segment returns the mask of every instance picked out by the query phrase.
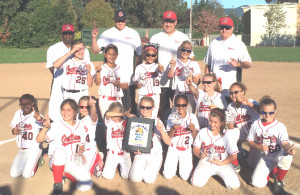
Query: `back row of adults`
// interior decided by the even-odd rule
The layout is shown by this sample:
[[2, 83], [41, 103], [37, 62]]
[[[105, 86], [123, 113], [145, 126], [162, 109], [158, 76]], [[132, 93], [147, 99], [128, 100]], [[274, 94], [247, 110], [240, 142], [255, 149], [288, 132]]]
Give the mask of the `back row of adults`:
[[[117, 46], [119, 55], [116, 60], [116, 64], [120, 66], [123, 77], [127, 77], [130, 81], [128, 90], [123, 90], [124, 96], [122, 99], [124, 110], [129, 110], [131, 107], [134, 112], [135, 90], [135, 86], [132, 80], [135, 68], [135, 60], [140, 60], [143, 47], [150, 39], [146, 36], [141, 39], [138, 33], [130, 27], [126, 26], [127, 22], [126, 13], [123, 9], [116, 10], [114, 15], [115, 26], [103, 32], [97, 41], [98, 31], [95, 24], [92, 33], [92, 40], [91, 47], [94, 54], [101, 53], [104, 47], [112, 43]], [[222, 92], [225, 96], [227, 101], [230, 101], [228, 90], [231, 84], [237, 81], [237, 72], [238, 68], [251, 68], [251, 58], [244, 43], [237, 38], [233, 33], [234, 28], [232, 19], [228, 17], [224, 17], [219, 19], [219, 29], [220, 37], [212, 41], [204, 60], [206, 64], [205, 73], [214, 72], [220, 81], [222, 88]], [[59, 106], [63, 99], [61, 84], [61, 79], [62, 69], [54, 69], [53, 65], [57, 60], [70, 51], [72, 40], [73, 42], [75, 30], [73, 24], [63, 24], [61, 32], [62, 38], [62, 42], [57, 43], [49, 48], [47, 54], [47, 66], [53, 75], [53, 82], [49, 106], [49, 117], [54, 121], [60, 118]], [[158, 59], [159, 64], [166, 70], [169, 64], [172, 59], [177, 59], [178, 55], [178, 48], [183, 41], [189, 40], [188, 36], [180, 31], [176, 30], [177, 20], [177, 15], [172, 11], [166, 11], [163, 15], [162, 25], [163, 31], [152, 36], [150, 40], [151, 43], [159, 44]], [[173, 101], [174, 92], [172, 89], [172, 79], [169, 78], [165, 70], [160, 81], [161, 90], [159, 110], [158, 116], [164, 121], [166, 121], [169, 113], [165, 111], [170, 109], [170, 100]], [[84, 58], [90, 62], [89, 51], [86, 49]], [[193, 51], [190, 56], [190, 60], [195, 60]]]

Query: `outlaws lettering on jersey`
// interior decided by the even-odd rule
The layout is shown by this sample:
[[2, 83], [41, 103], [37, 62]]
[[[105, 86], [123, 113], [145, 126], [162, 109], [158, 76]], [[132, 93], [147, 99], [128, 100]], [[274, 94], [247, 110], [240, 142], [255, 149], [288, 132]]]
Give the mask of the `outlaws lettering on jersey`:
[[32, 125], [30, 124], [22, 124], [22, 123], [21, 121], [18, 125], [17, 123], [17, 128], [25, 130], [29, 131], [27, 130], [32, 130]]
[[158, 72], [146, 72], [145, 75], [146, 80], [147, 79], [151, 78], [155, 78], [159, 76]]
[[185, 70], [184, 69], [190, 70], [190, 71], [194, 72], [193, 68], [188, 67], [184, 67], [180, 69], [177, 67], [175, 70], [175, 75], [179, 75], [178, 76], [183, 74]]
[[236, 124], [237, 124], [244, 122], [248, 122], [246, 121], [250, 120], [250, 116], [248, 114], [244, 115], [238, 114], [235, 120], [236, 120]]
[[206, 145], [204, 141], [201, 145], [201, 149], [204, 150], [206, 149], [206, 153], [209, 154], [209, 152], [210, 148], [214, 148], [216, 153], [224, 153], [225, 151], [225, 147], [223, 146], [217, 146], [213, 144]]
[[207, 105], [203, 104], [203, 103], [202, 101], [199, 105], [198, 112], [206, 111], [210, 111], [210, 107]]
[[[269, 135], [268, 137], [270, 140], [270, 145], [276, 145], [278, 139], [273, 135]], [[258, 144], [261, 144], [263, 140], [263, 135], [260, 134], [259, 136], [256, 132], [255, 137], [255, 138]]]
[[114, 129], [113, 127], [112, 130], [112, 135], [111, 133], [112, 138], [117, 138], [124, 137], [125, 130], [124, 132], [126, 125], [126, 121], [123, 121], [121, 128], [119, 128], [115, 130]]
[[82, 64], [77, 67], [72, 67], [71, 69], [69, 64], [66, 68], [66, 74], [68, 75], [73, 74], [86, 75], [87, 69], [86, 71], [86, 66]]
[[[113, 83], [109, 80], [111, 79], [108, 77], [103, 76], [103, 85], [105, 86], [110, 83]], [[120, 81], [120, 77], [117, 77], [117, 81]]]
[[66, 134], [63, 135], [61, 140], [62, 142], [62, 144], [64, 147], [71, 144], [75, 143], [79, 143], [81, 141], [81, 137], [78, 135], [74, 135], [73, 133], [71, 134], [67, 137]]
[[183, 128], [181, 125], [175, 132], [174, 137], [182, 135], [187, 135], [191, 133], [191, 130], [188, 128]]

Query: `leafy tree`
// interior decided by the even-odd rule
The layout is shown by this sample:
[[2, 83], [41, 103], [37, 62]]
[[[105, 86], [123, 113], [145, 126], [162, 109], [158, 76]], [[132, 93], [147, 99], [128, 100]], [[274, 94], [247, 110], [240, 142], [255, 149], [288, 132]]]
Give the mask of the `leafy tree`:
[[229, 12], [228, 17], [229, 17], [233, 20], [234, 28], [234, 33], [237, 34], [242, 34], [243, 32], [243, 22], [241, 17], [239, 17], [236, 11], [236, 9], [231, 9]]
[[9, 25], [11, 36], [7, 40], [6, 44], [10, 46], [22, 48], [35, 47], [39, 47], [52, 44], [58, 41], [60, 36], [60, 31], [62, 24], [67, 23], [75, 23], [76, 19], [76, 14], [70, 1], [68, 0], [52, 0], [49, 4], [49, 0], [28, 0], [26, 4], [23, 5], [22, 11], [18, 12], [15, 17], [13, 17], [9, 23]]
[[224, 9], [222, 5], [216, 0], [200, 0], [199, 4], [198, 1], [195, 1], [193, 5], [193, 9], [195, 14], [193, 16], [197, 17], [200, 14], [197, 14], [203, 10], [210, 11], [208, 12], [213, 12], [219, 18], [224, 16]]
[[112, 27], [114, 24], [113, 18], [114, 16], [114, 11], [109, 3], [104, 0], [93, 0], [85, 6], [85, 10], [83, 11], [82, 16], [80, 20], [81, 23], [83, 28], [92, 28], [93, 26], [93, 21], [96, 21], [97, 27], [105, 28]]
[[202, 10], [199, 14], [197, 19], [194, 23], [195, 28], [201, 32], [206, 35], [206, 37], [210, 35], [213, 31], [214, 32], [218, 30], [218, 18], [214, 13], [204, 10]]
[[265, 11], [264, 16], [265, 17], [267, 18], [267, 22], [265, 26], [266, 31], [270, 39], [273, 39], [273, 44], [275, 47], [275, 38], [278, 34], [279, 36], [279, 31], [287, 26], [285, 21], [286, 19], [286, 12], [282, 10], [282, 5], [278, 4], [270, 4], [268, 10]]

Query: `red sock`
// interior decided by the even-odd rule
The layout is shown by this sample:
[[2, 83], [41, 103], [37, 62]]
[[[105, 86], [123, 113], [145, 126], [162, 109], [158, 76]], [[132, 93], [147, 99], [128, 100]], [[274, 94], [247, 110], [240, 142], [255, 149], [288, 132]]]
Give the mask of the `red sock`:
[[238, 164], [239, 166], [239, 163], [237, 159], [233, 161], [232, 164], [237, 166]]
[[98, 164], [99, 159], [101, 158], [99, 153], [97, 153], [96, 157], [92, 166], [90, 170], [90, 174], [92, 175], [94, 171], [94, 167]]
[[69, 173], [65, 173], [65, 177], [67, 177], [71, 182], [75, 184], [76, 183], [76, 179], [70, 174]]
[[278, 171], [278, 167], [276, 166], [273, 170], [273, 175], [275, 175]]
[[278, 167], [277, 171], [277, 175], [276, 179], [279, 181], [282, 181], [283, 180], [285, 176], [288, 171], [289, 170], [283, 170]]
[[62, 183], [63, 174], [64, 170], [64, 165], [60, 166], [52, 165], [52, 168], [54, 180], [55, 183]]

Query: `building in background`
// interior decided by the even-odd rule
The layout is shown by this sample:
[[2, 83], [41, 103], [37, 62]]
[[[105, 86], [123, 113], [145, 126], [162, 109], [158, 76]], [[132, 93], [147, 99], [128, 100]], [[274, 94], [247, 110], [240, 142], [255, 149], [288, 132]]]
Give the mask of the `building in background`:
[[[265, 11], [267, 11], [270, 5], [250, 5], [242, 7], [244, 14], [244, 31], [243, 40], [247, 45], [254, 46], [264, 46], [268, 45], [267, 34], [265, 27], [267, 24], [267, 19], [264, 15]], [[276, 39], [276, 46], [294, 46], [295, 44], [299, 44], [300, 32], [300, 3], [283, 3], [282, 8], [286, 13], [286, 24], [288, 25], [280, 30], [280, 35]]]

